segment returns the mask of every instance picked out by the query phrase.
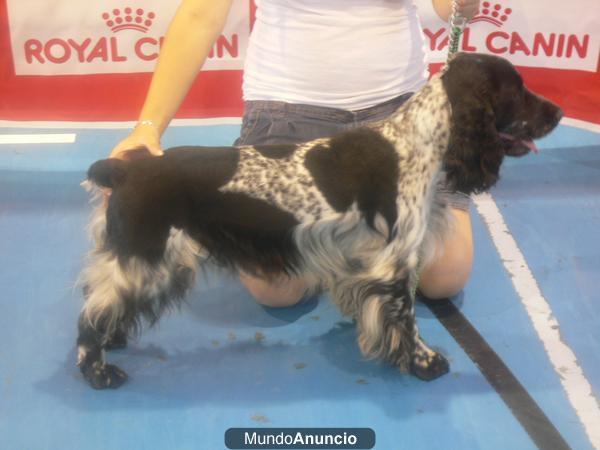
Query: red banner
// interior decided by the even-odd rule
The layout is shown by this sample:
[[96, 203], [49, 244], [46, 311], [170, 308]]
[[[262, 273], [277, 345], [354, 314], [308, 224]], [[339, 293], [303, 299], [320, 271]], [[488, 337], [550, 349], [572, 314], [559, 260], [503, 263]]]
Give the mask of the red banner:
[[[135, 120], [144, 100], [162, 37], [178, 3], [157, 0], [131, 1], [111, 0], [98, 5], [74, 0], [50, 0], [41, 3], [33, 0], [0, 0], [0, 120], [103, 121]], [[462, 42], [462, 50], [485, 52], [507, 57], [517, 65], [530, 88], [562, 105], [568, 117], [600, 123], [600, 76], [598, 27], [594, 25], [600, 22], [600, 11], [594, 7], [595, 0], [574, 0], [580, 7], [573, 6], [552, 18], [538, 12], [554, 5], [564, 9], [563, 0], [521, 2], [502, 0], [497, 2], [484, 1], [480, 12], [471, 23]], [[177, 116], [183, 118], [236, 117], [242, 114], [241, 71], [254, 6], [247, 0], [235, 0], [227, 26]], [[418, 0], [426, 44], [432, 61], [432, 71], [437, 70], [447, 51], [447, 26], [432, 13], [429, 0]]]

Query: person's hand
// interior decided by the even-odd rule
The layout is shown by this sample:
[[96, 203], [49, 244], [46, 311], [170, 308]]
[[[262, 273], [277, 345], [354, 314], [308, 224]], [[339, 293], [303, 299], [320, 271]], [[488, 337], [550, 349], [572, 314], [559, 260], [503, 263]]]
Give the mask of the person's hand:
[[[148, 125], [138, 124], [127, 137], [118, 143], [113, 149], [108, 158], [114, 158], [124, 160], [130, 160], [143, 157], [154, 156], [163, 156], [163, 151], [160, 142], [160, 136], [158, 130], [152, 125]], [[101, 188], [106, 202], [112, 191], [107, 188]]]
[[461, 17], [467, 20], [467, 21], [471, 19], [478, 13], [480, 2], [480, 0], [432, 0], [433, 7], [438, 16], [444, 21], [449, 21], [452, 15], [453, 4], [456, 2], [457, 11]]
[[148, 124], [138, 124], [127, 137], [118, 143], [113, 149], [109, 157], [125, 160], [135, 159], [136, 157], [152, 155], [153, 156], [161, 156], [163, 153], [160, 143], [160, 135], [155, 126]]
[[458, 12], [464, 17], [469, 20], [473, 18], [477, 13], [479, 9], [480, 0], [456, 0], [458, 8]]

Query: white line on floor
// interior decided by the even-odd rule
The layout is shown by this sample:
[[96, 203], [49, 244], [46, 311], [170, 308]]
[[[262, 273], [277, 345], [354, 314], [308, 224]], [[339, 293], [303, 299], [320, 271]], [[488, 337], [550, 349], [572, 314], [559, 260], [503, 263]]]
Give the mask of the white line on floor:
[[64, 134], [53, 134], [42, 133], [38, 134], [0, 134], [0, 145], [5, 144], [37, 144], [60, 143], [74, 143], [76, 139], [76, 134], [72, 133]]
[[564, 125], [582, 129], [593, 132], [600, 133], [600, 124], [593, 123], [580, 120], [571, 118], [566, 118], [566, 117], [561, 120], [561, 124]]
[[[0, 128], [34, 128], [57, 129], [130, 129], [134, 127], [137, 122], [133, 121], [120, 121], [88, 122], [66, 121], [14, 121], [0, 120]], [[175, 119], [171, 121], [170, 126], [203, 126], [226, 125], [241, 125], [241, 117], [224, 117], [222, 118], [188, 119]]]
[[483, 218], [489, 230], [495, 246], [518, 294], [561, 382], [569, 400], [580, 420], [591, 443], [596, 449], [600, 449], [600, 406], [593, 394], [591, 386], [578, 363], [576, 355], [561, 338], [559, 324], [541, 291], [523, 255], [511, 234], [492, 196], [488, 194], [482, 194], [475, 197], [475, 204], [479, 213]]

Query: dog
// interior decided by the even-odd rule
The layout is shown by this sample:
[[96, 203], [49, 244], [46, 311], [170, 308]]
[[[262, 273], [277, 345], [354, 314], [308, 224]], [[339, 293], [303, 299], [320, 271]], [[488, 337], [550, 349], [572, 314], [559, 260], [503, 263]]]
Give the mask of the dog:
[[435, 187], [444, 177], [449, 188], [470, 194], [487, 190], [497, 182], [504, 156], [523, 156], [536, 148], [532, 141], [546, 135], [561, 121], [561, 108], [525, 88], [521, 76], [509, 62], [498, 57], [478, 54], [458, 54], [436, 75], [386, 120], [330, 137], [296, 145], [224, 147], [180, 147], [167, 150], [163, 156], [126, 161], [106, 158], [91, 165], [86, 182], [92, 190], [112, 189], [109, 201], [98, 204], [90, 224], [95, 243], [80, 277], [85, 300], [78, 324], [78, 367], [93, 388], [118, 388], [127, 378], [125, 371], [105, 361], [105, 350], [126, 345], [127, 337], [137, 332], [145, 321], [154, 324], [165, 311], [180, 304], [193, 284], [198, 267], [209, 262], [237, 271], [267, 278], [282, 275], [301, 276], [328, 290], [334, 304], [357, 323], [359, 348], [364, 356], [379, 358], [426, 381], [434, 379], [450, 371], [446, 357], [428, 347], [419, 335], [414, 308], [419, 268], [433, 258], [443, 236], [451, 226], [447, 206]]

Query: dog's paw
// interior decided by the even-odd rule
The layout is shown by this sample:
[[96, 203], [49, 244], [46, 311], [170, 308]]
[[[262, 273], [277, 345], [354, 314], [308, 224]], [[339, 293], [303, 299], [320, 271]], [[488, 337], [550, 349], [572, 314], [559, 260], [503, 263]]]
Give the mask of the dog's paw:
[[94, 366], [87, 370], [82, 370], [84, 377], [94, 389], [103, 389], [110, 388], [115, 389], [121, 386], [128, 378], [127, 374], [115, 365], [105, 364], [100, 365], [95, 363]]
[[424, 355], [422, 354], [414, 356], [412, 362], [411, 361], [410, 373], [422, 380], [427, 381], [433, 380], [449, 372], [449, 362], [444, 356], [436, 352], [431, 355]]

